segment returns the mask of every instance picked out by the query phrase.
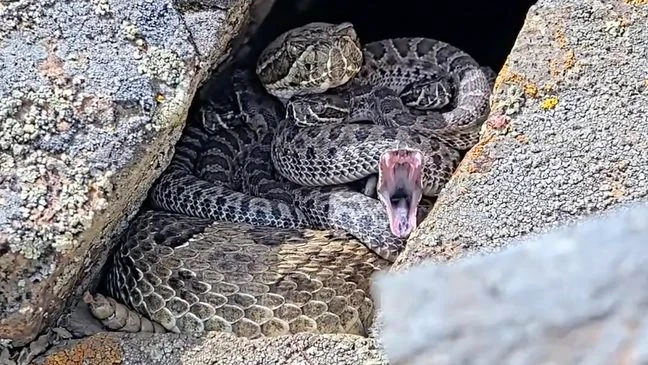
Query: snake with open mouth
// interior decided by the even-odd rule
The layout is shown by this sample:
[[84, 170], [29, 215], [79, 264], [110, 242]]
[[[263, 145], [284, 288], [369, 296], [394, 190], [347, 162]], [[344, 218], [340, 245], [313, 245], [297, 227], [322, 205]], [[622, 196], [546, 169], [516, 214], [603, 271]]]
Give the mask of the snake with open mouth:
[[[148, 198], [153, 209], [139, 213], [122, 237], [104, 280], [107, 293], [166, 329], [174, 332], [218, 330], [252, 338], [305, 331], [365, 333], [371, 321], [372, 302], [368, 284], [371, 273], [387, 266], [403, 248], [406, 238], [416, 226], [420, 197], [437, 195], [459, 162], [459, 149], [469, 149], [478, 139], [479, 129], [489, 111], [490, 82], [484, 70], [468, 54], [446, 43], [426, 38], [397, 38], [361, 45], [352, 24], [311, 23], [282, 34], [261, 53], [255, 71], [233, 69], [217, 78], [217, 89], [203, 87], [201, 113], [192, 112], [170, 165], [152, 187]], [[377, 174], [376, 199], [351, 189], [349, 184]], [[354, 237], [340, 242], [340, 237], [312, 229], [341, 230]], [[235, 92], [225, 92], [224, 79]]]

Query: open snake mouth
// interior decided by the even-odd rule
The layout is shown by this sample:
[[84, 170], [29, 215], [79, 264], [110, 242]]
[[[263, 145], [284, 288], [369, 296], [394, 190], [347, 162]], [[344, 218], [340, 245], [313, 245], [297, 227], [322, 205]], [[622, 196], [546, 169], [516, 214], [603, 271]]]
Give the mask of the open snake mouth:
[[417, 207], [422, 197], [423, 155], [419, 151], [403, 149], [386, 151], [381, 157], [379, 164], [379, 175], [377, 189], [377, 195], [385, 206], [387, 211], [391, 231], [396, 237], [405, 238], [417, 227]]

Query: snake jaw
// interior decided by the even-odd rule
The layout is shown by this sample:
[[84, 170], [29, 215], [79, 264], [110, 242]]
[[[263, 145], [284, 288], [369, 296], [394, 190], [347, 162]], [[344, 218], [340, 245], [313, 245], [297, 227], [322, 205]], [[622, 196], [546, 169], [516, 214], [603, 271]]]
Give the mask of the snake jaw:
[[399, 238], [406, 238], [417, 226], [417, 208], [423, 193], [423, 185], [422, 181], [423, 171], [423, 155], [420, 151], [404, 149], [385, 151], [381, 156], [379, 164], [379, 176], [377, 190], [377, 195], [386, 208], [391, 232]]

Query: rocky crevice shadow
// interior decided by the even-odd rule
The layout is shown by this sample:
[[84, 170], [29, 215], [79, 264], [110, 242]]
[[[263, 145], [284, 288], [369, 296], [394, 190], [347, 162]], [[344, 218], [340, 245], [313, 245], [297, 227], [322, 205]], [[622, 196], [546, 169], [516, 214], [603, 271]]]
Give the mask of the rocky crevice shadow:
[[212, 66], [218, 64], [226, 57], [231, 40], [249, 23], [251, 0], [220, 2], [220, 6], [178, 8], [171, 0], [141, 1], [102, 0], [82, 1], [21, 0], [0, 6], [0, 97], [0, 292], [0, 346], [20, 346], [34, 339], [37, 334], [56, 320], [71, 301], [88, 288], [105, 261], [112, 237], [121, 232], [143, 200], [150, 185], [167, 165], [183, 126], [191, 99]]

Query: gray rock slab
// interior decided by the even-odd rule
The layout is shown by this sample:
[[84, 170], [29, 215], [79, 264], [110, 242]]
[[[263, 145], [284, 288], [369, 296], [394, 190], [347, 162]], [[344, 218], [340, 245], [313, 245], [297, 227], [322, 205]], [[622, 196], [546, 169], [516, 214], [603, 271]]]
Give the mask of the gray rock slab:
[[629, 207], [625, 206], [612, 210], [602, 217], [589, 218], [536, 239], [524, 240], [517, 245], [496, 254], [469, 258], [446, 264], [425, 264], [400, 272], [379, 274], [374, 288], [383, 309], [383, 326], [382, 339], [387, 356], [396, 364], [524, 365], [529, 364], [648, 364], [648, 293], [645, 289], [648, 277], [648, 204]]
[[566, 1], [539, 0], [531, 9], [503, 69], [499, 72], [493, 96], [491, 117], [485, 125], [480, 143], [471, 150], [441, 194], [429, 216], [413, 234], [405, 251], [392, 268], [398, 270], [425, 260], [444, 262], [468, 256], [497, 252], [513, 239], [528, 234], [539, 234], [557, 226], [630, 201], [645, 200], [648, 195], [648, 73], [648, 8], [643, 1], [620, 0]]
[[[126, 220], [139, 206], [152, 182], [166, 166], [181, 131], [193, 94], [210, 67], [226, 57], [231, 38], [245, 26], [251, 0], [223, 2], [223, 6], [178, 9], [172, 0], [102, 0], [84, 1], [20, 0], [0, 3], [0, 188], [0, 339], [4, 345], [21, 345], [33, 339], [40, 330], [56, 319], [75, 294], [85, 290], [103, 264], [113, 236], [123, 228]], [[195, 14], [198, 10], [203, 17], [210, 13], [212, 22], [197, 22]]]
[[106, 363], [139, 364], [165, 364], [206, 365], [210, 364], [227, 365], [294, 365], [298, 364], [319, 365], [339, 365], [358, 364], [375, 365], [388, 364], [376, 341], [356, 336], [342, 336], [303, 334], [255, 340], [248, 340], [221, 333], [209, 333], [202, 336], [163, 334], [154, 335], [141, 333], [137, 334], [111, 333], [95, 335], [80, 341], [73, 341], [57, 349], [52, 350], [46, 355], [36, 360], [35, 364], [58, 364], [73, 360], [94, 361], [99, 358]]

